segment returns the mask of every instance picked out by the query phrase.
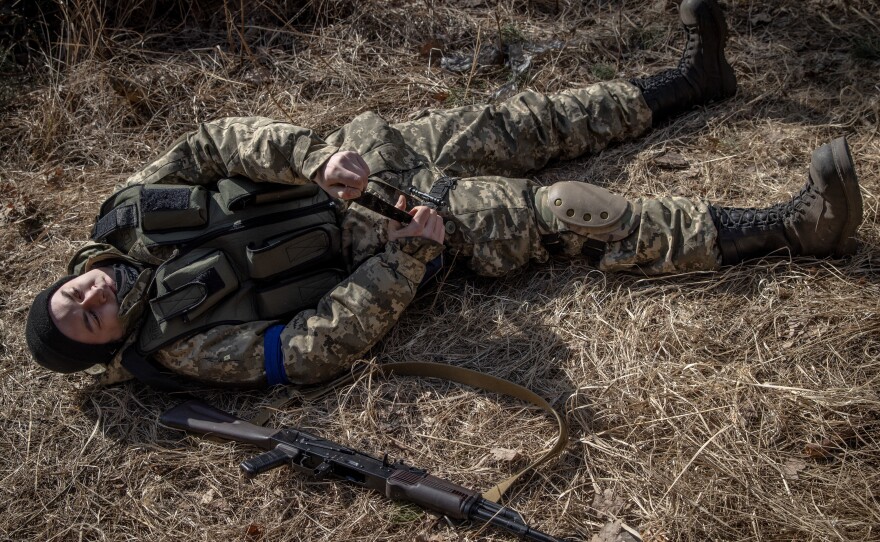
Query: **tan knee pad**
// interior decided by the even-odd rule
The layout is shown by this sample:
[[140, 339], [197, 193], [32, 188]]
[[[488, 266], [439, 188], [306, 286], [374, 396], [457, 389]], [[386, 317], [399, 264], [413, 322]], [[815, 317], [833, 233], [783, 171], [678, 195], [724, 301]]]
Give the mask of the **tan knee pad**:
[[639, 224], [640, 205], [600, 187], [588, 183], [564, 181], [551, 185], [547, 194], [546, 204], [552, 214], [570, 230], [580, 235], [603, 242], [618, 241], [630, 235]]

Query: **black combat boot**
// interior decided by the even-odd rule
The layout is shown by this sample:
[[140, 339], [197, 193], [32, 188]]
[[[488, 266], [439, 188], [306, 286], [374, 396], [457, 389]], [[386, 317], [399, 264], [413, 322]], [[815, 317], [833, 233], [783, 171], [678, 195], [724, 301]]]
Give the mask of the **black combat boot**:
[[639, 88], [653, 113], [652, 121], [655, 125], [676, 114], [692, 107], [735, 95], [737, 85], [735, 75], [724, 54], [724, 49], [727, 36], [727, 28], [722, 11], [714, 0], [684, 0], [680, 6], [680, 17], [687, 35], [687, 42], [677, 68], [667, 70], [651, 77], [637, 79], [630, 81]]
[[770, 255], [788, 256], [839, 257], [854, 253], [856, 248], [855, 233], [862, 220], [862, 200], [852, 158], [846, 140], [839, 138], [813, 151], [807, 185], [788, 202], [764, 209], [720, 207], [710, 206], [710, 212], [719, 233], [718, 241], [723, 264], [732, 265], [748, 259]]

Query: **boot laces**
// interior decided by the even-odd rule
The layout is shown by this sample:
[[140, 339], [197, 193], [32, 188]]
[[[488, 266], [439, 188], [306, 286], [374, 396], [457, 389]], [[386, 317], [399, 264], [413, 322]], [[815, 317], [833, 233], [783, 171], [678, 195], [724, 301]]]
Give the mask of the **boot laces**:
[[700, 41], [699, 29], [696, 25], [692, 26], [685, 25], [684, 27], [686, 34], [686, 44], [678, 65], [678, 69], [682, 74], [689, 68], [689, 64], [693, 56], [699, 51]]
[[813, 179], [809, 177], [806, 185], [787, 202], [777, 204], [767, 208], [759, 208], [715, 207], [716, 216], [721, 226], [725, 228], [744, 229], [749, 228], [770, 229], [784, 226], [785, 222], [793, 219], [797, 216], [805, 214], [807, 209], [818, 196], [813, 189]]
[[814, 188], [814, 181], [811, 174], [809, 174], [806, 185], [802, 188], [800, 192], [794, 196], [789, 204], [792, 209], [792, 213], [802, 214], [806, 212], [806, 208], [811, 206], [814, 201], [819, 197]]
[[652, 76], [645, 78], [635, 79], [631, 81], [636, 86], [644, 93], [658, 90], [674, 83], [681, 74], [680, 69], [678, 68], [670, 68]]
[[663, 71], [650, 77], [632, 80], [631, 82], [644, 92], [656, 91], [657, 90], [673, 84], [688, 72], [692, 58], [698, 51], [700, 44], [699, 28], [695, 25], [692, 26], [684, 25], [686, 36], [686, 44], [677, 66]]

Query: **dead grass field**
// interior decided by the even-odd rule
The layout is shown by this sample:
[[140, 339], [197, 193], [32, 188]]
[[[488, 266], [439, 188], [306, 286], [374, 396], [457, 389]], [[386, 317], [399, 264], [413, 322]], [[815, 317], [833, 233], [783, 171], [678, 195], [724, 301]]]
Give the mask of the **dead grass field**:
[[[547, 397], [571, 422], [572, 436], [564, 454], [514, 487], [506, 500], [540, 530], [585, 540], [620, 540], [618, 529], [649, 540], [880, 540], [880, 6], [872, 0], [726, 0], [731, 36], [728, 55], [739, 77], [740, 94], [726, 102], [690, 112], [648, 136], [578, 161], [555, 165], [537, 176], [541, 182], [569, 179], [599, 183], [629, 195], [680, 194], [727, 204], [768, 204], [785, 198], [803, 183], [812, 148], [843, 134], [850, 138], [866, 209], [858, 254], [843, 261], [777, 260], [708, 273], [661, 278], [603, 274], [583, 264], [553, 261], [498, 282], [457, 274], [419, 300], [365, 362], [444, 361], [512, 379]], [[0, 536], [3, 540], [500, 541], [514, 538], [470, 523], [453, 529], [433, 516], [343, 484], [313, 481], [282, 468], [249, 482], [240, 478], [237, 464], [255, 450], [190, 438], [158, 426], [157, 415], [177, 400], [135, 384], [97, 389], [86, 376], [64, 377], [36, 368], [25, 350], [22, 328], [32, 296], [59, 275], [112, 187], [201, 120], [230, 115], [267, 115], [325, 131], [368, 109], [398, 121], [422, 109], [487, 101], [504, 84], [550, 92], [603, 79], [642, 75], [676, 62], [683, 42], [674, 1], [477, 0], [182, 1], [105, 2], [82, 0], [60, 9], [63, 33], [25, 76], [4, 57], [0, 115], [0, 335], [0, 421]], [[269, 423], [297, 425], [377, 455], [384, 452], [481, 491], [525, 464], [553, 441], [553, 427], [544, 416], [511, 400], [440, 381], [397, 378], [357, 382], [313, 403], [295, 404]], [[533, 58], [529, 69], [515, 77], [504, 65], [451, 73], [423, 53], [435, 46], [447, 54], [472, 55], [476, 44], [548, 44], [563, 43]], [[209, 402], [248, 418], [278, 392], [209, 392]], [[676, 153], [687, 163], [670, 170], [655, 159], [663, 152]]]

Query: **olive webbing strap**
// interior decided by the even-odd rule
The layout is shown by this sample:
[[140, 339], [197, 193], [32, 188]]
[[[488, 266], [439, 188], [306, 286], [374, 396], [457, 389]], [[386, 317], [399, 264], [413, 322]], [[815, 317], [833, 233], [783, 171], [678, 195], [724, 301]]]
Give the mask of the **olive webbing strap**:
[[464, 368], [441, 363], [421, 362], [400, 362], [368, 367], [359, 373], [346, 375], [320, 388], [301, 392], [293, 389], [273, 403], [260, 411], [250, 422], [259, 425], [265, 424], [273, 412], [285, 407], [295, 400], [313, 400], [331, 391], [336, 387], [351, 383], [358, 377], [369, 372], [378, 373], [386, 377], [392, 375], [439, 378], [480, 389], [513, 397], [532, 404], [553, 415], [557, 424], [558, 432], [555, 444], [538, 458], [520, 471], [495, 485], [482, 494], [483, 498], [497, 503], [507, 490], [525, 473], [559, 455], [567, 444], [568, 436], [568, 427], [566, 422], [552, 406], [543, 398], [527, 388], [504, 379]]

